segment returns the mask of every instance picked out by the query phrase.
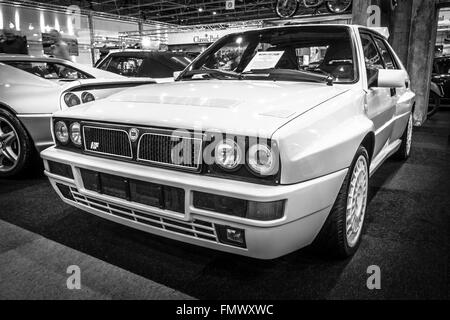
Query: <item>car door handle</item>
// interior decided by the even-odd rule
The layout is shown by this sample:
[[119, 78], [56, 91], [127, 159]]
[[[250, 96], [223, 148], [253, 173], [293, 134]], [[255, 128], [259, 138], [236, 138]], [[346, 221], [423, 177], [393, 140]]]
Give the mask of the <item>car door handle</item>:
[[391, 97], [395, 96], [396, 94], [396, 88], [391, 88], [390, 91]]

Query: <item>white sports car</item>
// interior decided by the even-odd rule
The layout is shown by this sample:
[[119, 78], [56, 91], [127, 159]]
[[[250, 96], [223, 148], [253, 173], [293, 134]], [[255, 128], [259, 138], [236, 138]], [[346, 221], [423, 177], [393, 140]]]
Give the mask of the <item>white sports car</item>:
[[[34, 155], [53, 144], [50, 121], [52, 113], [66, 107], [102, 98], [128, 87], [155, 82], [149, 79], [129, 79], [112, 73], [54, 58], [41, 58], [23, 55], [14, 55], [0, 54], [0, 178], [13, 176], [23, 171], [33, 160]], [[65, 101], [60, 101], [61, 92], [66, 92]]]
[[405, 160], [410, 155], [412, 136], [412, 113], [415, 99], [407, 72], [385, 38], [378, 32], [362, 27], [350, 25], [304, 25], [262, 29], [227, 35], [211, 46], [180, 74], [176, 82], [130, 89], [100, 101], [54, 113], [53, 122], [56, 145], [40, 153], [45, 163], [45, 171], [58, 195], [67, 203], [93, 214], [148, 232], [197, 245], [262, 259], [276, 258], [313, 243], [340, 257], [352, 256], [360, 244], [367, 206], [369, 178], [391, 154]]

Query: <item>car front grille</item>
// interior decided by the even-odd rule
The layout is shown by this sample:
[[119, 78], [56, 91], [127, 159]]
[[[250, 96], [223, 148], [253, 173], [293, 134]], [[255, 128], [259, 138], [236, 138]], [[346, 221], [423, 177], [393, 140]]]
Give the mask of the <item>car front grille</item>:
[[170, 167], [199, 172], [201, 169], [202, 157], [202, 136], [189, 133], [184, 133], [181, 135], [172, 134], [172, 131], [167, 129], [143, 128], [135, 128], [134, 132], [138, 132], [138, 137], [132, 141], [130, 138], [129, 133], [133, 127], [120, 125], [107, 125], [87, 123], [83, 125], [84, 148], [87, 153], [94, 153], [103, 156], [117, 157], [125, 160], [159, 166]]
[[105, 128], [89, 126], [84, 126], [83, 129], [85, 151], [91, 152], [131, 159], [133, 158], [131, 141], [129, 139], [127, 131], [120, 129]]
[[218, 243], [217, 235], [215, 230], [215, 226], [211, 223], [206, 221], [196, 219], [191, 222], [178, 221], [173, 219], [162, 217], [158, 215], [128, 208], [90, 197], [82, 195], [76, 188], [70, 186], [70, 191], [71, 197], [64, 195], [67, 199], [74, 201], [80, 205], [98, 210], [106, 214], [111, 215], [125, 219], [137, 224], [144, 225], [147, 227], [154, 228], [180, 234], [191, 237]]
[[183, 167], [198, 170], [201, 162], [201, 152], [202, 140], [197, 138], [175, 136], [171, 135], [147, 133], [140, 137], [138, 148], [138, 161], [142, 161], [173, 166]]

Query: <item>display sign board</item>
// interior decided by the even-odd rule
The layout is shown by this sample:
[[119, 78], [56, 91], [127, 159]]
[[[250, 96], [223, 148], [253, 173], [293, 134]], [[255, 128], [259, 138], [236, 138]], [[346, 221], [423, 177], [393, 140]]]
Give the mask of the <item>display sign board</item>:
[[228, 10], [235, 10], [235, 0], [226, 0], [225, 5], [225, 9]]
[[[79, 54], [78, 42], [76, 38], [74, 37], [67, 36], [63, 36], [61, 41], [63, 41], [67, 44], [70, 57], [71, 56], [78, 56]], [[48, 55], [52, 55], [53, 46], [55, 43], [54, 37], [51, 34], [47, 33], [42, 33], [42, 42], [44, 53], [44, 54]]]
[[168, 45], [193, 44], [204, 43], [212, 43], [224, 36], [231, 33], [240, 32], [251, 30], [251, 28], [226, 28], [228, 29], [212, 30], [201, 31], [189, 32], [183, 32], [169, 33], [167, 41], [168, 41]]

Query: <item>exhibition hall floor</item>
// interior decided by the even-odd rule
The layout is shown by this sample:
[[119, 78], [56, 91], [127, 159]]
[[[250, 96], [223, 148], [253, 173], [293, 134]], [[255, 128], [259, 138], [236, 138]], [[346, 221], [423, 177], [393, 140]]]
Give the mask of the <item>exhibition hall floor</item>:
[[[39, 169], [30, 178], [0, 180], [0, 299], [192, 299], [395, 299], [420, 298], [449, 299], [450, 206], [450, 112], [439, 112], [421, 128], [416, 128], [411, 158], [405, 163], [388, 160], [372, 178], [367, 219], [361, 247], [354, 257], [345, 261], [330, 261], [314, 254], [308, 248], [273, 261], [259, 261], [200, 248], [151, 235], [104, 220], [66, 205], [59, 199]], [[68, 290], [66, 284], [67, 268], [72, 265], [79, 266], [81, 271], [81, 290]], [[367, 268], [372, 265], [380, 266], [381, 273], [381, 290], [369, 290], [366, 285]]]

